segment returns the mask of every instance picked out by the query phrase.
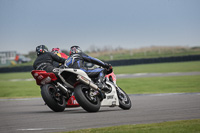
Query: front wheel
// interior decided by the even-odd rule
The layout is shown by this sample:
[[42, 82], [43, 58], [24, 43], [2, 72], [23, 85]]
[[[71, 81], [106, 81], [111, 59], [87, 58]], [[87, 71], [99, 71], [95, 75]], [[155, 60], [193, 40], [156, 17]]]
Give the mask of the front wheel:
[[90, 91], [91, 91], [89, 87], [81, 84], [82, 85], [78, 85], [74, 90], [74, 94], [77, 101], [83, 109], [84, 109], [89, 112], [95, 112], [99, 111], [100, 107], [100, 100], [98, 96], [91, 96]]
[[66, 105], [66, 101], [64, 97], [63, 98], [62, 94], [59, 93], [54, 85], [50, 84], [46, 84], [42, 86], [41, 87], [41, 94], [43, 99], [49, 108], [56, 112], [61, 112], [65, 110]]
[[119, 100], [119, 107], [125, 110], [126, 110], [130, 109], [132, 105], [131, 106], [131, 101], [128, 95], [119, 87], [117, 89], [117, 93]]

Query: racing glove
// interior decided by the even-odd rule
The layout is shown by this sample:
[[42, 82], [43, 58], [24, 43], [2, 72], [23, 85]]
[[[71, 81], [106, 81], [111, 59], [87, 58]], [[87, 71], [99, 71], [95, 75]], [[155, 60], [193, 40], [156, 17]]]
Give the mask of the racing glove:
[[107, 70], [108, 71], [112, 69], [112, 65], [107, 63], [105, 63], [105, 67]]

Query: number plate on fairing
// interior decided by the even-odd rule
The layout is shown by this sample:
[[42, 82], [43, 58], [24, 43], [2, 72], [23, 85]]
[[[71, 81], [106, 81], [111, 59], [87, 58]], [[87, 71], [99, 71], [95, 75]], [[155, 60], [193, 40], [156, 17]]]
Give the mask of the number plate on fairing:
[[105, 83], [109, 84], [112, 88], [112, 91], [109, 93], [107, 94], [106, 92], [106, 98], [102, 100], [104, 101], [101, 102], [101, 106], [104, 107], [105, 106], [106, 107], [110, 107], [119, 106], [119, 102], [117, 94], [116, 89], [113, 84], [112, 84], [108, 82]]

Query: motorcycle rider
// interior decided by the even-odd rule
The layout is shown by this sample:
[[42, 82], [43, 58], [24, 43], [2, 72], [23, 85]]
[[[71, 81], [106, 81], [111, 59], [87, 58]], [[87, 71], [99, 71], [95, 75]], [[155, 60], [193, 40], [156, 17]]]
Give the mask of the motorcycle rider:
[[56, 54], [61, 57], [67, 59], [69, 57], [67, 55], [60, 50], [60, 48], [52, 48], [52, 49], [51, 53], [52, 51], [55, 55]]
[[[107, 85], [103, 82], [105, 78], [106, 71], [112, 69], [112, 66], [109, 64], [103, 62], [95, 58], [91, 57], [86, 54], [82, 52], [81, 48], [78, 46], [71, 46], [69, 56], [66, 62], [66, 65], [70, 68], [75, 68], [80, 69], [87, 73], [88, 76], [92, 78], [96, 78], [98, 77], [97, 85], [101, 90], [106, 91], [110, 91], [110, 90]], [[89, 69], [86, 67], [84, 67], [84, 61], [99, 65], [100, 66], [104, 67], [103, 68]], [[107, 69], [104, 69], [105, 68]]]
[[[58, 56], [63, 58], [66, 59], [69, 57], [64, 53], [61, 53], [63, 52], [59, 49], [61, 48], [52, 48], [52, 51], [51, 52], [58, 55]], [[59, 67], [63, 64], [61, 63], [59, 63], [55, 61], [53, 61], [53, 66], [58, 67]]]
[[44, 45], [40, 45], [36, 47], [37, 57], [33, 64], [33, 68], [36, 70], [45, 70], [47, 72], [53, 72], [57, 77], [58, 72], [56, 68], [55, 70], [56, 67], [53, 66], [53, 61], [60, 62], [58, 63], [62, 63], [64, 64], [66, 60], [67, 59], [62, 58], [55, 54], [51, 52], [48, 52], [48, 48]]

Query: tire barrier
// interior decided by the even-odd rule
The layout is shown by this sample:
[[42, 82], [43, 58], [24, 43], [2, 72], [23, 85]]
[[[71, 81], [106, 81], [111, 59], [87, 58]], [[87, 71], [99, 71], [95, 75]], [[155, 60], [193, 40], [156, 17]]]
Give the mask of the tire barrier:
[[34, 69], [33, 68], [32, 66], [23, 66], [19, 67], [10, 67], [0, 68], [0, 73], [5, 73], [18, 72], [30, 72]]
[[[160, 63], [173, 62], [177, 62], [192, 61], [196, 61], [200, 60], [200, 55], [187, 55], [189, 56], [184, 56], [168, 57], [152, 58], [135, 59], [124, 60], [120, 60], [106, 61], [108, 63], [112, 65], [113, 66], [123, 66], [128, 65], [145, 64]], [[10, 67], [0, 68], [0, 73], [19, 72], [29, 72], [33, 70], [33, 67], [31, 66], [23, 66], [21, 67]]]

